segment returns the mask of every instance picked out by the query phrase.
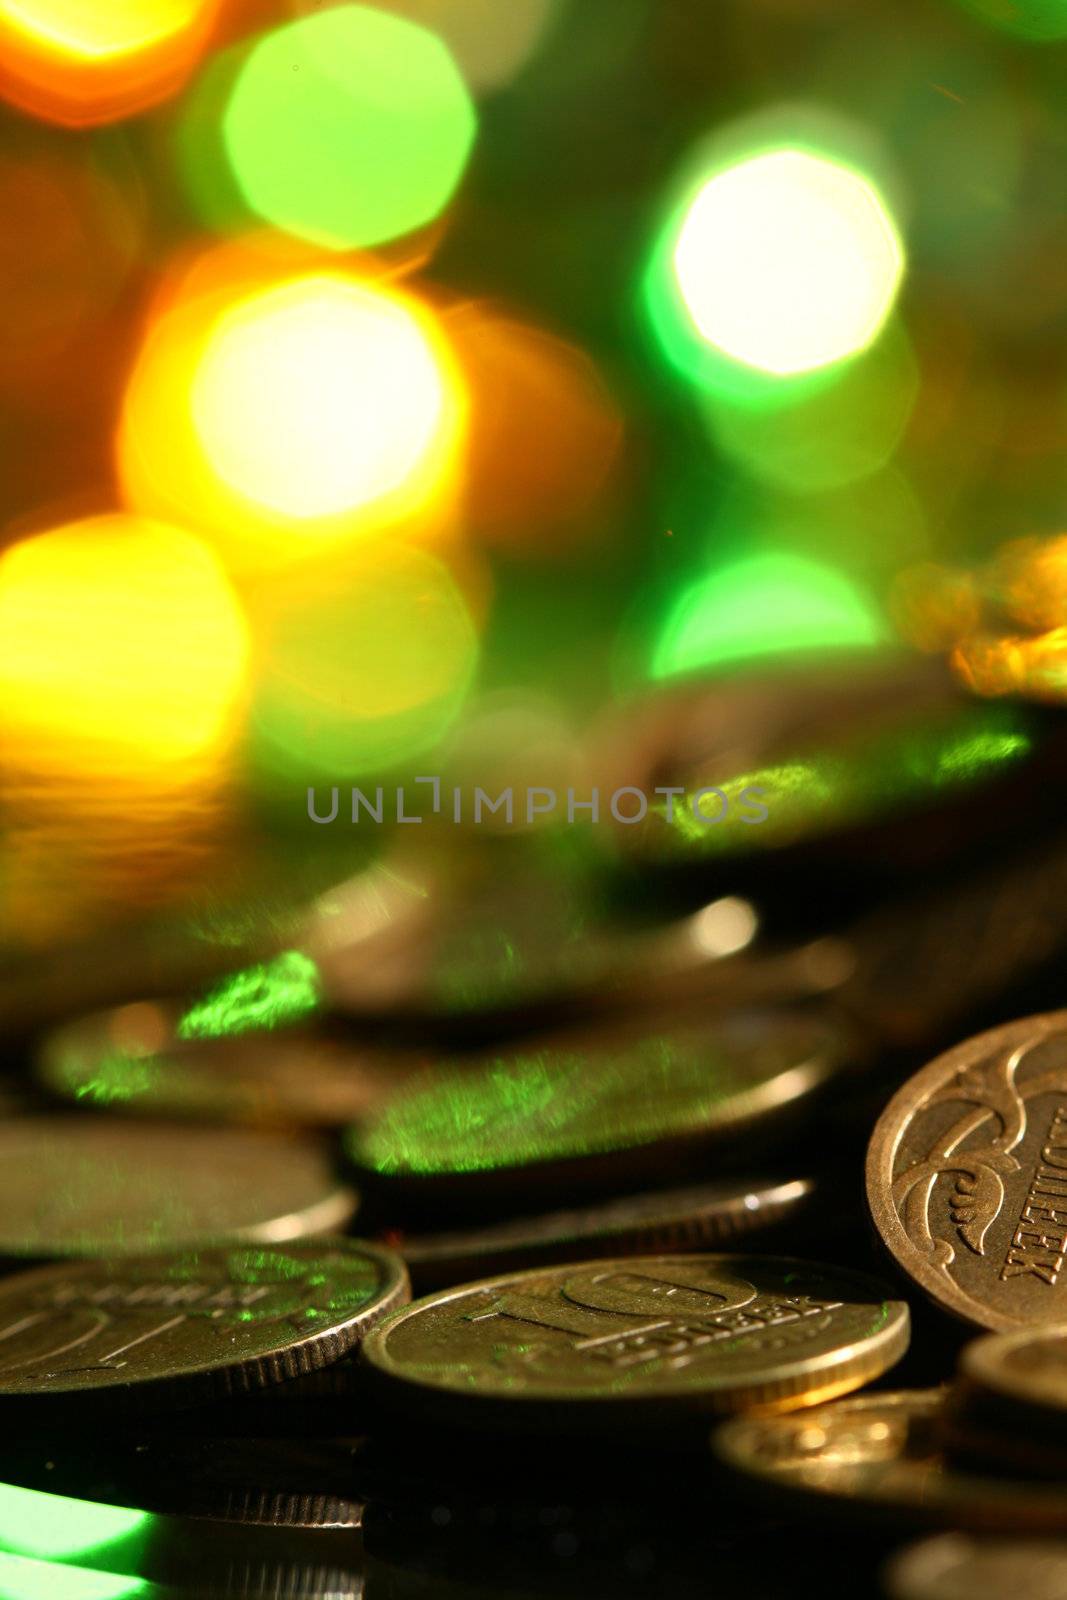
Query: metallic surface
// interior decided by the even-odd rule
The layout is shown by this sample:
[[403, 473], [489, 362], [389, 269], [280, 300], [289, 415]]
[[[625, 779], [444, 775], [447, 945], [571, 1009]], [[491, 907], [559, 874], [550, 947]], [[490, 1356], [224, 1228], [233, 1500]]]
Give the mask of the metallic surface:
[[779, 1182], [750, 1180], [747, 1184], [727, 1182], [619, 1198], [604, 1203], [457, 1232], [387, 1240], [403, 1257], [417, 1287], [446, 1286], [497, 1272], [601, 1254], [660, 1253], [710, 1247], [790, 1217], [812, 1197], [815, 1185], [809, 1180]]
[[402, 1262], [388, 1251], [356, 1241], [326, 1240], [282, 1247], [238, 1246], [155, 1257], [117, 1258], [44, 1267], [0, 1281], [0, 1399], [29, 1401], [45, 1396], [71, 1399], [102, 1391], [122, 1402], [186, 1405], [255, 1391], [328, 1365], [350, 1350], [377, 1321], [408, 1298], [408, 1281]]
[[898, 1090], [874, 1129], [867, 1157], [867, 1195], [875, 1225], [900, 1265], [943, 1308], [973, 1324], [997, 1331], [1067, 1320], [1067, 1278], [1062, 1271], [1067, 1250], [1067, 1011], [1019, 1020], [970, 1039], [943, 1054]]
[[419, 1300], [372, 1333], [361, 1350], [385, 1400], [462, 1425], [558, 1427], [667, 1425], [693, 1412], [802, 1406], [851, 1389], [886, 1370], [903, 1354], [909, 1338], [908, 1309], [867, 1276], [797, 1261], [738, 1254], [601, 1260], [496, 1278]]
[[78, 1020], [49, 1035], [40, 1048], [38, 1074], [43, 1086], [63, 1097], [116, 1112], [264, 1125], [335, 1126], [358, 1120], [385, 1102], [422, 1058], [397, 1052], [390, 1054], [302, 1029], [248, 1033], [230, 1037], [187, 1039], [178, 1036], [179, 1009], [161, 1002], [142, 1002]]
[[930, 1538], [908, 1547], [891, 1559], [882, 1575], [889, 1600], [1062, 1600], [1067, 1591], [1067, 1542], [1026, 1540], [980, 1540], [956, 1532]]
[[641, 1165], [640, 1158], [707, 1141], [730, 1139], [738, 1131], [806, 1098], [842, 1067], [849, 1048], [848, 1036], [830, 1021], [796, 1012], [740, 1012], [720, 1019], [671, 1018], [559, 1035], [467, 1064], [438, 1067], [412, 1081], [379, 1116], [349, 1133], [345, 1147], [356, 1165], [379, 1176], [413, 1179], [492, 1175], [513, 1179], [568, 1164], [574, 1176], [612, 1156], [612, 1168]]
[[0, 1256], [28, 1259], [143, 1253], [234, 1238], [276, 1244], [342, 1228], [356, 1211], [357, 1196], [337, 1181], [326, 1153], [317, 1145], [258, 1133], [204, 1129], [195, 1132], [168, 1124], [132, 1124], [102, 1119], [66, 1117], [16, 1120], [0, 1125]]
[[838, 1510], [894, 1511], [904, 1519], [985, 1531], [1067, 1531], [1067, 1496], [1054, 1487], [964, 1472], [947, 1464], [939, 1448], [943, 1390], [886, 1392], [840, 1401], [794, 1417], [738, 1417], [722, 1425], [712, 1440], [717, 1457], [728, 1467], [750, 1475], [778, 1491], [795, 1491], [837, 1503]]

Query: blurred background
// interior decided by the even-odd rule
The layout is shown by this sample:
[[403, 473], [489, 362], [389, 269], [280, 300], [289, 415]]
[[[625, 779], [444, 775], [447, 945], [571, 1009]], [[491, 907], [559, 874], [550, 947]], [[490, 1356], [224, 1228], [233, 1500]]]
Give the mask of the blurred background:
[[[1058, 108], [1067, 8], [1053, 0], [919, 0], [852, 7], [829, 0], [671, 0], [386, 0], [373, 6], [294, 0], [0, 0], [0, 292], [5, 329], [0, 374], [0, 707], [3, 834], [0, 933], [15, 961], [118, 924], [163, 917], [190, 939], [235, 948], [287, 903], [395, 851], [394, 787], [439, 774], [447, 800], [419, 843], [450, 860], [473, 835], [448, 815], [447, 794], [530, 784], [587, 794], [661, 776], [632, 707], [680, 682], [721, 682], [804, 654], [878, 658], [900, 646], [952, 657], [957, 678], [981, 693], [1059, 694], [1065, 376], [1064, 127]], [[856, 781], [775, 765], [761, 847], [823, 830], [829, 814], [879, 813], [906, 788], [1010, 765], [1033, 739], [998, 698], [916, 769], [893, 746]], [[478, 832], [536, 835], [554, 863], [614, 865], [624, 827], [560, 826], [559, 815]], [[347, 819], [352, 784], [373, 796], [385, 784], [385, 823]], [[716, 834], [717, 854], [754, 849], [752, 828]]]

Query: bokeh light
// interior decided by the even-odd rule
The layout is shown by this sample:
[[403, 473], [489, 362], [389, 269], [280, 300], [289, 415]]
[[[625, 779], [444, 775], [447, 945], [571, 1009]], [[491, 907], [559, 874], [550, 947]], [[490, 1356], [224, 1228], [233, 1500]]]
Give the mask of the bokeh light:
[[198, 365], [191, 396], [194, 424], [208, 460], [224, 482], [241, 494], [293, 519], [328, 517], [382, 499], [407, 482], [434, 447], [447, 405], [444, 375], [420, 326], [403, 305], [359, 284], [325, 277], [302, 279], [243, 302], [219, 321]]
[[345, 272], [286, 272], [275, 265], [250, 278], [228, 276], [225, 254], [217, 280], [208, 268], [195, 274], [153, 324], [129, 384], [119, 439], [120, 472], [127, 497], [137, 510], [204, 529], [236, 564], [267, 565], [305, 553], [329, 538], [377, 533], [445, 496], [454, 473], [465, 414], [463, 385], [435, 318], [410, 295]]
[[1067, 3], [1063, 0], [957, 0], [964, 9], [996, 28], [1032, 42], [1047, 42], [1067, 38]]
[[577, 347], [548, 333], [474, 305], [450, 319], [449, 332], [471, 396], [464, 510], [470, 528], [480, 539], [528, 554], [552, 557], [589, 537], [597, 524], [584, 514], [607, 482], [622, 446], [622, 422], [611, 396], [592, 361]]
[[262, 768], [309, 783], [338, 783], [372, 774], [430, 748], [449, 728], [463, 704], [477, 664], [479, 644], [471, 609], [458, 583], [442, 560], [416, 547], [394, 544], [356, 553], [346, 564], [331, 563], [327, 571], [307, 571], [301, 583], [287, 582], [272, 613], [262, 617], [262, 662], [253, 702], [254, 757]]
[[812, 371], [857, 353], [872, 343], [890, 312], [903, 273], [903, 247], [881, 198], [866, 178], [842, 165], [796, 148], [761, 153], [709, 178], [688, 207], [674, 249], [674, 265], [683, 300], [698, 331], [707, 342], [741, 363], [782, 377]]
[[751, 407], [712, 393], [703, 401], [716, 445], [753, 476], [795, 494], [814, 494], [852, 484], [879, 471], [890, 461], [906, 429], [919, 389], [919, 373], [910, 342], [901, 328], [892, 326], [862, 359], [844, 364], [834, 381], [795, 390], [790, 386], [765, 406]]
[[877, 645], [885, 639], [885, 630], [873, 606], [843, 573], [799, 556], [780, 553], [764, 553], [715, 571], [688, 587], [676, 602], [657, 643], [652, 662], [652, 675], [656, 680], [702, 669], [721, 668], [763, 656], [789, 651]]
[[39, 136], [19, 138], [19, 148], [0, 152], [0, 214], [18, 222], [0, 232], [0, 298], [4, 307], [4, 356], [0, 366], [0, 386], [25, 404], [27, 388], [54, 385], [56, 365], [86, 326], [108, 314], [135, 261], [143, 239], [143, 219], [135, 192], [101, 161], [77, 159], [73, 152], [57, 149], [44, 131]]
[[[445, 41], [457, 61], [469, 86], [483, 94], [497, 90], [510, 83], [537, 55], [564, 8], [565, 0], [492, 0], [379, 0], [379, 8], [431, 29]], [[318, 9], [322, 0], [290, 0], [293, 11], [302, 14]]]
[[433, 221], [447, 205], [463, 173], [477, 127], [473, 103], [457, 67], [442, 41], [424, 28], [369, 6], [345, 4], [318, 11], [270, 32], [253, 47], [235, 81], [224, 115], [224, 144], [236, 180], [250, 208], [267, 223], [328, 248], [349, 249], [380, 244]]
[[0, 0], [0, 95], [41, 118], [76, 127], [112, 121], [143, 110], [174, 92], [192, 69], [213, 28], [220, 0], [45, 0]]
[[73, 1565], [53, 1563], [0, 1552], [0, 1592], [6, 1600], [136, 1600], [152, 1600], [159, 1592], [157, 1587], [144, 1579]]
[[127, 777], [140, 785], [147, 769], [179, 769], [214, 752], [230, 738], [246, 671], [247, 637], [242, 613], [214, 554], [198, 540], [174, 528], [131, 517], [111, 515], [63, 526], [15, 544], [0, 557], [0, 721], [5, 763], [16, 770], [56, 777], [104, 777], [116, 787]]

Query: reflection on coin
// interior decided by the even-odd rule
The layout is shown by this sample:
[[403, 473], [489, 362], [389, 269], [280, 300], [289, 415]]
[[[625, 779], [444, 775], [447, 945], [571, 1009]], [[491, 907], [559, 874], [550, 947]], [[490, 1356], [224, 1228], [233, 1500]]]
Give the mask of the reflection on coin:
[[444, 1286], [515, 1268], [586, 1258], [592, 1253], [655, 1253], [686, 1250], [714, 1245], [783, 1219], [809, 1200], [815, 1187], [809, 1179], [782, 1183], [750, 1181], [747, 1185], [724, 1182], [694, 1188], [631, 1196], [588, 1207], [506, 1222], [468, 1231], [389, 1240], [403, 1256], [418, 1289]]
[[393, 1093], [399, 1082], [422, 1061], [418, 1056], [375, 1051], [317, 1033], [289, 1029], [279, 1032], [252, 1032], [217, 1038], [183, 1036], [181, 1010], [161, 1002], [140, 1002], [82, 1019], [47, 1036], [39, 1054], [39, 1076], [46, 1087], [63, 1097], [115, 1111], [267, 1125], [333, 1126], [359, 1120]]
[[944, 1308], [973, 1324], [999, 1331], [1034, 1324], [1067, 1321], [1067, 1278], [1063, 1271], [1067, 1247], [1067, 1011], [1023, 1019], [979, 1035], [944, 1053], [899, 1090], [877, 1123], [867, 1155], [867, 1193], [874, 1221], [897, 1262]]
[[737, 1417], [722, 1425], [713, 1437], [715, 1452], [727, 1466], [760, 1479], [776, 1491], [790, 1490], [865, 1510], [894, 1511], [913, 1520], [986, 1531], [1067, 1531], [1067, 1495], [1053, 1487], [969, 1473], [947, 1465], [939, 1449], [943, 1391], [896, 1391], [843, 1400], [794, 1417]]
[[[276, 1559], [262, 1551], [222, 1549], [205, 1558], [194, 1549], [162, 1583], [133, 1574], [124, 1577], [102, 1570], [64, 1562], [59, 1568], [49, 1561], [0, 1552], [0, 1594], [13, 1600], [57, 1600], [61, 1594], [68, 1600], [263, 1600], [284, 1595], [289, 1600], [360, 1600], [365, 1593], [363, 1576], [350, 1556], [348, 1565], [325, 1566], [314, 1560], [314, 1552], [304, 1552], [304, 1559]], [[317, 1532], [308, 1537], [322, 1540]]]
[[186, 1405], [245, 1394], [329, 1365], [354, 1346], [375, 1323], [409, 1297], [404, 1264], [389, 1251], [358, 1241], [324, 1240], [286, 1246], [235, 1246], [152, 1257], [122, 1257], [44, 1267], [0, 1280], [0, 1398], [83, 1395], [104, 1389], [115, 1399]]
[[661, 1172], [672, 1151], [681, 1159], [711, 1139], [726, 1140], [737, 1131], [805, 1098], [843, 1065], [849, 1042], [831, 1021], [797, 1013], [748, 1012], [716, 1018], [660, 1019], [554, 1036], [468, 1066], [444, 1066], [414, 1079], [381, 1114], [347, 1134], [346, 1149], [353, 1162], [374, 1176], [426, 1181], [492, 1175], [501, 1183], [523, 1184], [549, 1173], [576, 1181], [595, 1177], [608, 1157], [613, 1177], [621, 1170]]
[[1063, 1600], [1067, 1592], [1067, 1542], [1031, 1540], [978, 1540], [956, 1533], [929, 1538], [900, 1552], [885, 1566], [884, 1581], [890, 1600]]
[[[154, 1431], [125, 1429], [105, 1435], [94, 1429], [90, 1438], [60, 1423], [53, 1435], [44, 1435], [38, 1426], [5, 1442], [0, 1458], [0, 1508], [10, 1507], [14, 1517], [19, 1509], [15, 1487], [174, 1516], [275, 1527], [360, 1527], [363, 1509], [353, 1489], [354, 1460], [360, 1441], [220, 1437], [217, 1432], [189, 1437], [174, 1427], [175, 1412], [151, 1418]], [[94, 1522], [87, 1506], [86, 1524]]]
[[[182, 1586], [183, 1592], [199, 1595], [337, 1595], [351, 1593], [350, 1581], [359, 1579], [358, 1549], [349, 1528], [248, 1527], [238, 1524], [152, 1514], [140, 1509], [95, 1502], [0, 1483], [0, 1554], [9, 1560], [31, 1561], [48, 1556], [56, 1562], [50, 1582], [39, 1588], [4, 1584], [4, 1567], [0, 1564], [0, 1592], [7, 1600], [80, 1595], [105, 1600], [141, 1593], [139, 1582], [118, 1583], [120, 1577]], [[96, 1575], [97, 1584], [87, 1583], [80, 1573]]]
[[[974, 789], [988, 798], [1039, 751], [1038, 720], [1026, 709], [1011, 705], [968, 704], [941, 663], [892, 651], [866, 651], [748, 670], [728, 679], [689, 678], [622, 709], [605, 738], [600, 787], [607, 795], [625, 786], [663, 795], [635, 822], [632, 801], [612, 832], [622, 852], [644, 861], [693, 861], [822, 841], [844, 831], [914, 815], [922, 807], [959, 805]], [[972, 807], [971, 826], [989, 830], [1000, 810], [987, 798], [983, 808]], [[904, 854], [913, 862], [917, 843], [912, 822]], [[943, 858], [949, 839], [938, 834], [938, 849]]]
[[907, 1348], [908, 1307], [887, 1299], [880, 1285], [858, 1274], [798, 1261], [742, 1255], [694, 1255], [594, 1261], [504, 1276], [425, 1297], [370, 1334], [361, 1351], [385, 1398], [418, 1414], [466, 1426], [558, 1427], [664, 1425], [695, 1412], [729, 1412], [742, 1407], [792, 1408], [849, 1390], [887, 1369]]
[[17, 1120], [0, 1126], [0, 1256], [30, 1259], [147, 1252], [190, 1244], [239, 1239], [277, 1243], [327, 1232], [344, 1226], [356, 1209], [356, 1195], [338, 1183], [326, 1155], [314, 1144], [248, 1132], [185, 1128], [67, 1117]]
[[1067, 1419], [1067, 1327], [1047, 1330], [1039, 1328], [988, 1336], [971, 1342], [961, 1354], [960, 1374], [973, 1385], [990, 1394], [1025, 1407], [1034, 1407], [1059, 1414], [1056, 1419], [1061, 1427]]

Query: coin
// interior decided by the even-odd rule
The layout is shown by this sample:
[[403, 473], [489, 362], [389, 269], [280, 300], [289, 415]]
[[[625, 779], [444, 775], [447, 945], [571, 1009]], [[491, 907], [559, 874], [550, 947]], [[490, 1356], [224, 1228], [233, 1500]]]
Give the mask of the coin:
[[793, 1417], [737, 1417], [723, 1424], [712, 1438], [716, 1455], [727, 1466], [761, 1481], [776, 1492], [793, 1491], [844, 1508], [896, 1513], [907, 1519], [985, 1531], [1067, 1531], [1067, 1495], [1051, 1486], [965, 1472], [948, 1465], [940, 1449], [943, 1390], [887, 1392], [842, 1400]]
[[1010, 1333], [990, 1334], [967, 1344], [960, 1357], [957, 1377], [946, 1412], [946, 1451], [962, 1462], [980, 1460], [1004, 1471], [1043, 1478], [1062, 1478], [1067, 1471], [1067, 1329], [1034, 1327]]
[[957, 1532], [928, 1538], [895, 1555], [884, 1569], [884, 1585], [891, 1600], [1063, 1600], [1067, 1592], [1067, 1543], [1044, 1540], [977, 1540]]
[[1024, 1408], [1036, 1408], [1053, 1413], [1060, 1428], [1067, 1422], [1067, 1328], [1039, 1328], [986, 1336], [967, 1345], [960, 1358], [960, 1374], [978, 1389]]
[[1067, 1011], [1018, 1020], [970, 1039], [940, 1056], [897, 1091], [876, 1125], [867, 1156], [867, 1194], [875, 1225], [899, 1264], [943, 1308], [972, 1324], [998, 1331], [1067, 1320], [1067, 1280], [1062, 1271], [1067, 1250]]
[[318, 1145], [258, 1133], [211, 1129], [193, 1130], [146, 1122], [135, 1127], [108, 1119], [27, 1118], [0, 1125], [0, 1256], [32, 1259], [149, 1252], [189, 1244], [240, 1238], [277, 1244], [343, 1227], [356, 1210], [356, 1195], [337, 1181], [327, 1157]]
[[144, 1001], [90, 1016], [57, 1030], [43, 1040], [38, 1057], [38, 1075], [44, 1086], [59, 1096], [118, 1112], [264, 1125], [334, 1126], [357, 1120], [391, 1096], [400, 1081], [425, 1059], [412, 1053], [385, 1052], [306, 1030], [259, 1031], [218, 1038], [183, 1037], [183, 1010], [166, 1003]]
[[746, 1184], [725, 1182], [693, 1188], [630, 1196], [597, 1205], [515, 1220], [470, 1230], [417, 1237], [387, 1236], [388, 1242], [402, 1254], [417, 1288], [446, 1286], [509, 1269], [586, 1258], [590, 1252], [620, 1254], [690, 1250], [719, 1243], [790, 1216], [811, 1197], [815, 1186], [809, 1179], [789, 1182], [751, 1181]]
[[412, 1080], [383, 1111], [346, 1135], [345, 1151], [357, 1166], [373, 1177], [427, 1186], [447, 1180], [453, 1188], [492, 1177], [499, 1186], [526, 1187], [548, 1176], [559, 1182], [594, 1182], [608, 1169], [613, 1179], [626, 1172], [659, 1174], [714, 1141], [725, 1144], [738, 1132], [802, 1101], [842, 1068], [850, 1045], [846, 1035], [831, 1021], [800, 1013], [757, 1011], [714, 1017], [649, 1018], [540, 1039], [468, 1065], [442, 1065]]
[[881, 1286], [862, 1275], [798, 1261], [742, 1255], [687, 1255], [604, 1260], [507, 1275], [422, 1298], [375, 1330], [362, 1347], [362, 1358], [386, 1399], [421, 1416], [465, 1426], [549, 1428], [665, 1426], [697, 1411], [730, 1412], [742, 1407], [793, 1408], [851, 1389], [887, 1369], [908, 1346], [908, 1307], [887, 1298]]
[[[883, 856], [914, 866], [929, 844], [939, 864], [969, 836], [990, 832], [1004, 811], [993, 800], [1009, 786], [1017, 793], [1019, 771], [1041, 753], [1041, 724], [1031, 712], [1013, 705], [969, 704], [941, 663], [891, 651], [869, 651], [744, 671], [729, 679], [689, 678], [621, 709], [603, 738], [601, 790], [609, 794], [632, 785], [643, 796], [662, 795], [635, 820], [631, 798], [611, 835], [624, 856], [647, 864], [722, 860], [725, 856], [834, 841], [838, 859], [847, 838], [852, 858], [870, 867], [867, 828], [878, 827]], [[957, 815], [957, 827], [925, 837], [916, 832], [914, 817], [924, 809]], [[967, 799], [972, 792], [982, 795], [981, 807]], [[1037, 795], [1020, 796], [1033, 807]]]
[[111, 1403], [191, 1405], [250, 1393], [329, 1365], [354, 1346], [377, 1321], [409, 1297], [404, 1264], [389, 1251], [362, 1242], [333, 1239], [279, 1246], [236, 1246], [145, 1257], [119, 1257], [51, 1265], [0, 1279], [0, 1400], [30, 1403], [47, 1396], [67, 1399], [103, 1392]]
[[943, 1037], [947, 1025], [1024, 982], [1067, 946], [1067, 847], [1059, 840], [1015, 859], [999, 860], [959, 882], [871, 912], [847, 929], [847, 945], [854, 963], [836, 990], [835, 1001], [890, 1045], [907, 1046]]

